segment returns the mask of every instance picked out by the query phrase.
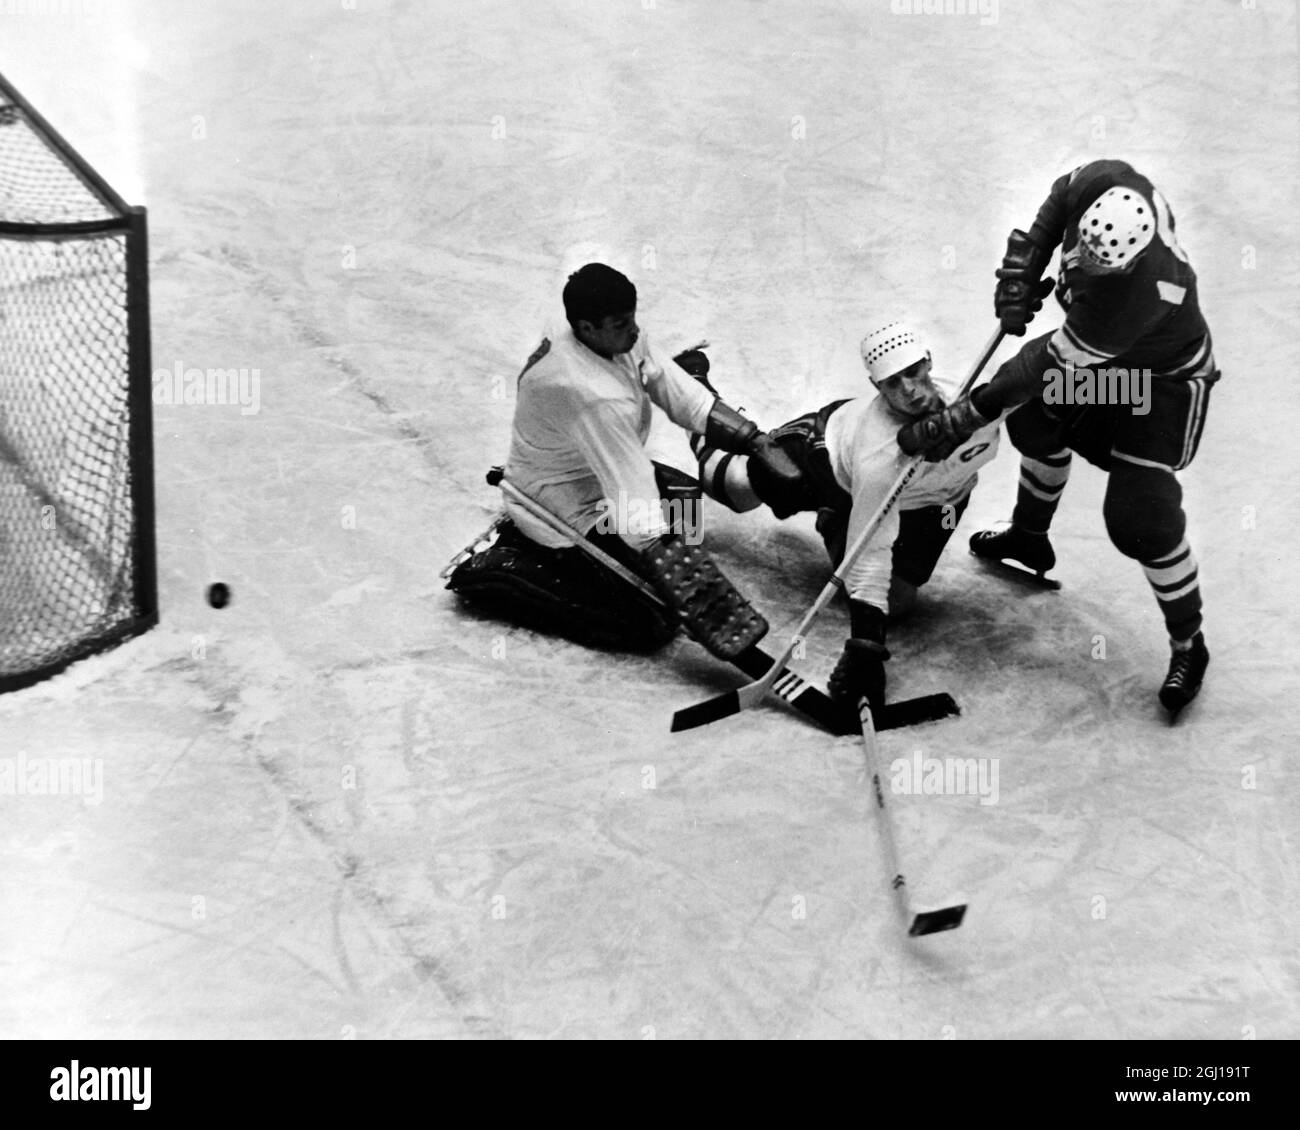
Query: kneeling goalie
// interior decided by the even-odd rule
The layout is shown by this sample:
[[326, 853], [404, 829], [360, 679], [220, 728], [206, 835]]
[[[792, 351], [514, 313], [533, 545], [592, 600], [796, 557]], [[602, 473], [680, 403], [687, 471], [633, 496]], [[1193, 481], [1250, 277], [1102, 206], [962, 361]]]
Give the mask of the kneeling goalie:
[[636, 323], [636, 289], [625, 276], [604, 264], [590, 263], [571, 275], [562, 293], [569, 329], [543, 341], [520, 373], [506, 478], [558, 520], [650, 583], [668, 610], [651, 602], [506, 495], [506, 518], [494, 544], [456, 564], [447, 587], [487, 610], [519, 624], [588, 644], [652, 651], [671, 639], [678, 624], [714, 654], [729, 661], [757, 645], [768, 625], [697, 545], [665, 519], [660, 497], [699, 489], [690, 477], [653, 463], [644, 449], [655, 404], [687, 431], [702, 434], [713, 448], [747, 456], [762, 455], [770, 477], [779, 482], [800, 477], [786, 455], [758, 427], [711, 394], [672, 360], [661, 362]]

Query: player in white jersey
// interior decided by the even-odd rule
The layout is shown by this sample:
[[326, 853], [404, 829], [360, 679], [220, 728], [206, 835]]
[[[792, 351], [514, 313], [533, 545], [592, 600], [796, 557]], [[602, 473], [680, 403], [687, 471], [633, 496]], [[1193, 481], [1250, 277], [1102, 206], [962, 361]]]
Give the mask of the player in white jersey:
[[672, 637], [678, 619], [693, 637], [722, 658], [732, 659], [758, 642], [767, 626], [699, 548], [689, 546], [665, 516], [660, 497], [673, 477], [699, 490], [689, 477], [652, 463], [644, 448], [655, 404], [681, 427], [704, 434], [720, 449], [761, 456], [777, 481], [798, 473], [759, 427], [708, 393], [672, 360], [659, 358], [636, 322], [636, 288], [624, 275], [601, 263], [584, 266], [570, 277], [563, 293], [568, 328], [542, 340], [519, 375], [511, 445], [505, 474], [515, 486], [604, 551], [648, 580], [674, 614], [668, 617], [507, 497], [507, 521], [495, 544], [457, 566], [447, 586], [466, 598], [518, 623], [585, 642], [650, 650]]
[[[860, 345], [864, 364], [879, 396], [837, 401], [774, 430], [771, 437], [801, 471], [798, 481], [778, 480], [769, 473], [766, 462], [720, 452], [701, 435], [693, 440], [704, 492], [741, 513], [766, 503], [778, 518], [813, 510], [833, 566], [839, 567], [847, 544], [852, 544], [877, 510], [908, 461], [895, 439], [900, 424], [943, 408], [946, 398], [932, 377], [932, 357], [912, 328], [895, 321], [868, 335]], [[850, 565], [844, 580], [850, 606], [851, 635], [829, 684], [833, 696], [853, 702], [864, 693], [876, 708], [883, 703], [886, 620], [906, 613], [914, 604], [918, 588], [927, 582], [968, 501], [980, 467], [994, 457], [998, 442], [998, 423], [991, 420], [941, 462], [927, 463], [910, 483], [864, 550]], [[707, 359], [687, 354], [680, 359], [700, 379], [707, 377]]]

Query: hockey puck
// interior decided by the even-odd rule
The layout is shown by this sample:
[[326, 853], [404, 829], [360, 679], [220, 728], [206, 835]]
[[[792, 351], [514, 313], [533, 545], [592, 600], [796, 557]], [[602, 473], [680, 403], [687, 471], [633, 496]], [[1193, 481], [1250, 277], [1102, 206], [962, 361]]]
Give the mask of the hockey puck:
[[230, 601], [230, 590], [225, 583], [218, 582], [211, 584], [207, 591], [207, 600], [212, 607], [217, 609], [224, 608]]

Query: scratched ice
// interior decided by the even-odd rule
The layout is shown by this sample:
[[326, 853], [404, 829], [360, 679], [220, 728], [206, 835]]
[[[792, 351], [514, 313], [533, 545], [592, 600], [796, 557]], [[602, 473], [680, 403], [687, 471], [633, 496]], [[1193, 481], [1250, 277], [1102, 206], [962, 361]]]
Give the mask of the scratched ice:
[[[177, 8], [115, 3], [102, 16], [6, 15], [0, 67], [108, 176], [151, 206], [155, 365], [257, 369], [261, 407], [159, 405], [156, 416], [162, 626], [149, 636], [0, 703], [2, 757], [102, 759], [103, 803], [72, 796], [0, 796], [0, 1032], [9, 1036], [1194, 1037], [1299, 1037], [1296, 708], [1296, 447], [1291, 424], [1298, 322], [1296, 26], [1286, 6], [1095, 3], [1003, 7], [1000, 17], [895, 15], [882, 3], [562, 3], [278, 5], [226, 2]], [[972, 907], [962, 930], [911, 943], [902, 937], [886, 885], [859, 743], [828, 737], [775, 705], [682, 736], [668, 733], [671, 711], [737, 681], [688, 641], [653, 659], [610, 658], [464, 614], [436, 574], [493, 516], [483, 473], [507, 448], [512, 380], [554, 310], [562, 268], [576, 245], [601, 246], [639, 282], [643, 326], [666, 347], [710, 338], [719, 388], [767, 425], [864, 388], [855, 342], [891, 315], [921, 322], [943, 373], [957, 377], [991, 330], [991, 275], [1010, 227], [1026, 223], [1055, 175], [1102, 154], [1130, 159], [1164, 190], [1197, 270], [1222, 369], [1199, 459], [1182, 478], [1208, 606], [1209, 683], [1180, 726], [1164, 724], [1153, 694], [1167, 660], [1162, 626], [1141, 571], [1111, 548], [1101, 522], [1102, 476], [1080, 462], [1057, 520], [1060, 594], [1023, 593], [971, 567], [965, 535], [1010, 513], [1017, 468], [1009, 448], [989, 470], [915, 620], [893, 632], [892, 692], [951, 691], [963, 718], [882, 738], [885, 758], [997, 757], [997, 804], [971, 796], [895, 796], [904, 855], [919, 899], [964, 893]], [[711, 545], [785, 638], [826, 577], [812, 524], [710, 509]], [[833, 608], [797, 667], [824, 682], [846, 624]], [[656, 454], [689, 468], [685, 439], [666, 427], [653, 436]], [[230, 583], [234, 602], [218, 613], [201, 599], [211, 580]]]

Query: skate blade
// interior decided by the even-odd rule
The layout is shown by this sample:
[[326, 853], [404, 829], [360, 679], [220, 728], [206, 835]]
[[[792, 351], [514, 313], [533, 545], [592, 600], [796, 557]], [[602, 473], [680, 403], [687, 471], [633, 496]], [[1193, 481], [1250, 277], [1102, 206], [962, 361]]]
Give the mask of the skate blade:
[[1007, 578], [1029, 586], [1050, 591], [1060, 591], [1062, 583], [1041, 573], [1036, 573], [1021, 564], [1010, 559], [995, 559], [983, 557], [971, 551], [970, 555], [991, 571]]

